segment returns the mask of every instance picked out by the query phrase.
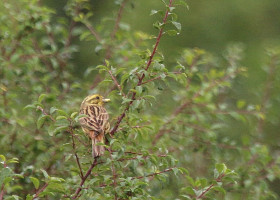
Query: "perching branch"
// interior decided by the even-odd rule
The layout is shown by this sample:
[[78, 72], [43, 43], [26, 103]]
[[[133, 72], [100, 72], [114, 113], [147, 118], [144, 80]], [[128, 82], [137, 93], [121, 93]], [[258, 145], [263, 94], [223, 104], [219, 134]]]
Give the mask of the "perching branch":
[[[157, 50], [160, 40], [162, 36], [163, 30], [164, 25], [167, 23], [167, 19], [169, 14], [169, 10], [171, 6], [172, 8], [172, 1], [174, 0], [170, 0], [169, 3], [168, 8], [166, 11], [163, 21], [163, 25], [160, 29], [159, 33], [157, 37], [155, 46], [154, 47], [151, 55], [149, 59], [145, 68], [145, 70], [146, 72], [149, 68], [153, 60], [153, 58]], [[114, 135], [120, 125], [121, 122], [125, 116], [127, 111], [128, 111], [131, 105], [132, 105], [136, 98], [136, 92], [133, 92], [132, 95], [131, 100], [128, 104], [126, 108], [125, 108], [123, 112], [118, 118], [118, 119], [110, 133], [110, 135]], [[143, 73], [140, 77], [138, 82], [137, 85], [138, 86], [140, 86], [142, 84], [144, 77], [145, 79], [145, 74]]]
[[74, 194], [72, 198], [73, 199], [77, 199], [79, 195], [80, 191], [81, 193], [82, 187], [84, 184], [86, 180], [91, 173], [92, 169], [97, 165], [97, 161], [98, 157], [93, 159], [95, 160], [94, 161], [91, 165], [87, 172], [83, 178], [80, 183], [79, 188], [78, 187]]

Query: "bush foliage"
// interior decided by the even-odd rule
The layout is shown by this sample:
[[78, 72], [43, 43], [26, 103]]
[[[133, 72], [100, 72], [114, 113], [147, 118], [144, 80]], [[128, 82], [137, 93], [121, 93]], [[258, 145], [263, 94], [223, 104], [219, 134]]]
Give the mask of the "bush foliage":
[[[279, 199], [273, 186], [279, 181], [280, 174], [278, 153], [263, 138], [264, 134], [269, 134], [267, 126], [279, 124], [278, 112], [272, 109], [274, 104], [279, 104], [279, 73], [280, 53], [279, 48], [271, 48], [267, 51], [264, 69], [267, 79], [262, 89], [256, 88], [258, 98], [255, 103], [246, 102], [242, 97], [234, 95], [238, 85], [238, 80], [246, 78], [249, 73], [240, 63], [243, 57], [243, 48], [241, 44], [230, 45], [222, 56], [216, 56], [199, 48], [191, 49], [187, 48], [167, 62], [158, 48], [163, 37], [175, 37], [181, 32], [181, 25], [177, 18], [176, 7], [187, 7], [186, 2], [176, 0], [162, 1], [164, 10], [152, 10], [150, 15], [154, 15], [159, 19], [153, 25], [157, 31], [156, 35], [130, 29], [129, 25], [122, 22], [122, 14], [128, 10], [128, 0], [116, 0], [117, 13], [113, 22], [103, 19], [101, 25], [94, 27], [91, 22], [93, 14], [89, 0], [68, 0], [64, 10], [66, 16], [58, 17], [55, 11], [40, 5], [39, 1], [13, 0], [3, 2], [0, 6], [0, 71], [0, 90], [1, 94], [0, 121], [1, 130], [0, 135], [1, 154], [0, 175], [0, 199], [155, 199]], [[106, 137], [106, 152], [104, 156], [95, 159], [91, 157], [91, 143], [78, 125], [80, 104], [86, 94], [99, 93], [111, 99], [107, 109], [110, 114], [111, 132]], [[79, 40], [93, 44], [101, 65], [81, 67], [76, 61], [79, 56]]]

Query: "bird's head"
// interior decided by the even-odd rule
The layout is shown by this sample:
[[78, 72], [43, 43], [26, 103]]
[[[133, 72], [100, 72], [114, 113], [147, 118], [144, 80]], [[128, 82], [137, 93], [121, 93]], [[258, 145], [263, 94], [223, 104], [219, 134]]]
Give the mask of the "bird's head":
[[91, 105], [96, 105], [103, 106], [104, 104], [105, 103], [110, 101], [110, 99], [106, 99], [102, 96], [98, 94], [92, 94], [94, 95], [90, 95], [85, 98], [82, 104]]

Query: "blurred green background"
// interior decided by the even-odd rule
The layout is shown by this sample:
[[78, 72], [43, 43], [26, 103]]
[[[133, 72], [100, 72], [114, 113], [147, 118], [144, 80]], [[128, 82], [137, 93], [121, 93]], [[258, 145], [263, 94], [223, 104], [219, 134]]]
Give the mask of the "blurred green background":
[[[273, 45], [280, 44], [280, 0], [249, 0], [245, 1], [239, 0], [228, 1], [220, 0], [213, 0], [209, 1], [199, 0], [192, 1], [188, 0], [189, 9], [181, 7], [177, 9], [178, 20], [182, 25], [182, 30], [180, 35], [175, 37], [164, 37], [159, 48], [164, 54], [167, 60], [179, 54], [183, 48], [189, 48], [198, 47], [217, 54], [223, 54], [224, 50], [229, 44], [236, 43], [241, 43], [245, 46], [244, 66], [248, 67], [250, 72], [249, 80], [245, 87], [254, 87], [262, 82], [264, 78], [260, 69], [263, 62], [262, 58], [266, 47]], [[158, 17], [150, 15], [152, 9], [163, 9], [163, 3], [159, 0], [143, 0], [139, 1], [131, 0], [123, 15], [122, 22], [128, 24], [133, 31], [139, 30], [145, 32], [155, 35], [157, 32], [152, 25]], [[102, 23], [112, 24], [116, 16], [118, 10], [116, 5], [110, 0], [92, 0], [91, 4], [94, 11], [94, 21], [91, 23], [96, 27]], [[92, 45], [87, 42], [79, 44], [81, 48], [76, 61], [80, 68], [84, 69], [89, 66], [100, 64], [100, 61], [95, 54], [96, 43], [92, 42]], [[64, 14], [63, 8], [67, 1], [63, 0], [58, 1], [52, 0], [42, 0], [42, 4], [46, 5], [58, 11], [58, 16]], [[100, 20], [104, 17], [108, 19], [105, 23]], [[255, 99], [248, 93], [247, 98]], [[247, 89], [244, 93], [246, 96]]]

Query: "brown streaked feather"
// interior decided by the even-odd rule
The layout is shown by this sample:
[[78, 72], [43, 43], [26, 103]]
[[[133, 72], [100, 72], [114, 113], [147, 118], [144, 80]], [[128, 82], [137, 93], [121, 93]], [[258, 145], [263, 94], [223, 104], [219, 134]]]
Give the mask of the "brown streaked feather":
[[[90, 106], [86, 106], [86, 107], [81, 109], [80, 114], [84, 114], [88, 115], [88, 117], [84, 117], [80, 119], [80, 123], [82, 127], [86, 130], [88, 130], [85, 132], [93, 131], [97, 133], [98, 136], [101, 132], [105, 132], [107, 130], [106, 127], [108, 122], [109, 116], [105, 108], [97, 105], [91, 105]], [[93, 137], [92, 134], [89, 134], [91, 138]]]
[[80, 118], [79, 122], [82, 128], [85, 133], [91, 138], [92, 142], [92, 153], [93, 157], [97, 157], [103, 155], [105, 150], [105, 147], [101, 145], [96, 145], [99, 143], [104, 143], [104, 135], [109, 132], [110, 126], [109, 121], [108, 123], [109, 116], [105, 108], [103, 107], [104, 103], [109, 101], [108, 99], [104, 99], [101, 95], [97, 94], [93, 95], [91, 95], [85, 98], [82, 103], [81, 106], [80, 110], [80, 114], [84, 114], [87, 116]]

